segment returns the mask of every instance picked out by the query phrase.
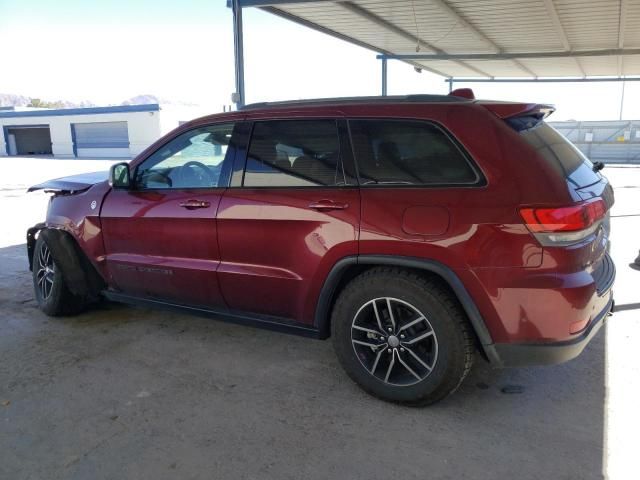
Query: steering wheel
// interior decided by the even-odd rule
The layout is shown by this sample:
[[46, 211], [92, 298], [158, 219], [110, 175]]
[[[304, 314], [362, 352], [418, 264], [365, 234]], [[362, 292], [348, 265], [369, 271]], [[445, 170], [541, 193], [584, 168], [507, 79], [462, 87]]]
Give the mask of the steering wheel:
[[182, 166], [180, 168], [178, 172], [178, 184], [188, 186], [214, 186], [215, 179], [210, 170], [205, 164], [197, 161], [188, 161]]

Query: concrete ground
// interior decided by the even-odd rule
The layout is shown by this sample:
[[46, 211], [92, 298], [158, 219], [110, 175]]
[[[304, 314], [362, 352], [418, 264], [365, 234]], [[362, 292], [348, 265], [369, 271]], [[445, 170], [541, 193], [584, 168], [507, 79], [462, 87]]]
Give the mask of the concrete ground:
[[[53, 177], [108, 168], [109, 162], [95, 161], [0, 158], [0, 210], [4, 222], [0, 234], [0, 473], [1, 479], [337, 479], [488, 478], [553, 479], [640, 478], [638, 448], [640, 372], [637, 354], [640, 343], [640, 272], [628, 267], [640, 250], [640, 168], [605, 168], [616, 189], [617, 202], [613, 214], [613, 254], [618, 270], [615, 296], [620, 309], [578, 360], [560, 366], [493, 371], [478, 360], [470, 377], [453, 397], [427, 409], [411, 409], [384, 403], [366, 395], [346, 377], [338, 365], [329, 343], [239, 326], [191, 316], [108, 304], [73, 318], [51, 319], [36, 309], [25, 253], [24, 229], [44, 218], [47, 196], [41, 193], [25, 194], [26, 186]], [[503, 393], [504, 387], [522, 386], [522, 393]]]

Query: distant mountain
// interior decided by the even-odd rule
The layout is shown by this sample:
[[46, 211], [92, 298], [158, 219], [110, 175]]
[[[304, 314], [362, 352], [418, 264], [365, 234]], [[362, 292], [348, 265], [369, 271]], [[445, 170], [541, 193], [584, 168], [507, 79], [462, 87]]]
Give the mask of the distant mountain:
[[22, 95], [0, 93], [0, 106], [17, 106], [21, 107], [30, 106], [44, 108], [67, 108], [90, 107], [95, 106], [94, 102], [86, 101], [76, 102], [65, 100], [56, 100], [52, 101], [39, 98], [22, 96]]
[[197, 104], [179, 101], [172, 100], [155, 96], [151, 94], [141, 94], [124, 101], [120, 104], [125, 105], [154, 104], [170, 105], [193, 106], [197, 106]]
[[[75, 102], [66, 100], [57, 100], [53, 101], [13, 94], [6, 94], [0, 93], [0, 107], [5, 106], [19, 106], [21, 107], [28, 106], [48, 108], [68, 108], [91, 107], [97, 106], [94, 102], [88, 101]], [[166, 105], [197, 106], [197, 104], [172, 100], [161, 98], [151, 94], [142, 94], [131, 97], [118, 105], [158, 104]]]
[[29, 104], [31, 100], [29, 97], [19, 95], [11, 94], [4, 94], [0, 93], [0, 106], [25, 106]]
[[159, 104], [160, 100], [157, 96], [149, 94], [140, 94], [142, 95], [137, 95], [129, 99], [122, 102], [121, 105], [130, 105], [151, 104]]

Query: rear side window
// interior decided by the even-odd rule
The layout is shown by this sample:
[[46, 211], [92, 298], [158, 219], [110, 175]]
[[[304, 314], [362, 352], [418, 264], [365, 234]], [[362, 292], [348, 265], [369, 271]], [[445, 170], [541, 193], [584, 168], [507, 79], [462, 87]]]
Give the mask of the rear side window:
[[252, 133], [243, 183], [244, 187], [314, 187], [344, 185], [347, 183], [342, 165], [336, 120], [279, 120], [273, 121], [255, 122]]
[[[586, 156], [561, 134], [545, 122], [539, 122], [535, 127], [520, 131], [521, 137], [530, 145], [561, 175], [579, 186], [584, 186], [595, 183], [600, 179], [600, 175], [593, 171], [593, 166]], [[511, 126], [517, 129], [513, 123], [509, 122]]]
[[360, 177], [361, 185], [397, 184], [416, 185], [461, 184], [476, 184], [481, 179], [467, 157], [453, 140], [439, 127], [429, 122], [408, 120], [352, 120], [349, 122], [353, 145]]

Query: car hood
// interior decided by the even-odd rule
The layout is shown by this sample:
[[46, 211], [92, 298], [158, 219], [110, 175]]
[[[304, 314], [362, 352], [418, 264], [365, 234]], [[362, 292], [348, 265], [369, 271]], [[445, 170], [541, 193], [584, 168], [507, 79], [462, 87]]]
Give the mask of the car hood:
[[100, 172], [87, 173], [54, 179], [29, 187], [28, 192], [31, 192], [39, 190], [45, 190], [45, 192], [68, 193], [74, 193], [84, 191], [96, 184], [107, 180], [108, 176], [108, 171], [102, 171]]

